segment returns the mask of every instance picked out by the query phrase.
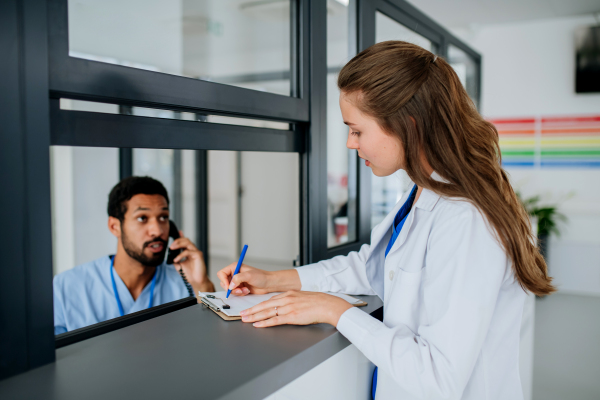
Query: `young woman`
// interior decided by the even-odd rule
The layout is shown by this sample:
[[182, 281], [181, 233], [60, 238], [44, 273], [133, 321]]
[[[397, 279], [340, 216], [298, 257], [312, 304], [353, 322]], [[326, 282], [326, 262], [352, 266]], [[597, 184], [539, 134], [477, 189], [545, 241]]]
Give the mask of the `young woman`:
[[[222, 288], [233, 288], [234, 295], [287, 291], [243, 313], [243, 321], [262, 327], [284, 324], [328, 323], [334, 326], [377, 366], [377, 399], [504, 399], [517, 400], [522, 398], [518, 364], [519, 338], [522, 309], [527, 291], [542, 296], [554, 291], [543, 259], [536, 248], [528, 217], [518, 200], [501, 165], [497, 130], [479, 115], [450, 65], [443, 59], [415, 45], [398, 41], [389, 41], [374, 45], [354, 57], [341, 71], [338, 79], [342, 115], [349, 129], [347, 148], [356, 149], [376, 176], [387, 176], [403, 168], [415, 185], [372, 232], [370, 245], [363, 245], [360, 251], [293, 270], [267, 272], [246, 266], [232, 279], [235, 263], [218, 272]], [[323, 293], [328, 291], [355, 294], [377, 294], [384, 302], [384, 321], [379, 321], [339, 298]]]

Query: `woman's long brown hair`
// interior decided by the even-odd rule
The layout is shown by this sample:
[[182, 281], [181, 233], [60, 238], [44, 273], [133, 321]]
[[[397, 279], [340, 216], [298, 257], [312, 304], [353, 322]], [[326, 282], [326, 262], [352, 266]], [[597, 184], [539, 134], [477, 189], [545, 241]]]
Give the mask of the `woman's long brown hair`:
[[[528, 215], [519, 201], [501, 164], [498, 131], [480, 115], [453, 69], [445, 60], [416, 45], [400, 41], [386, 41], [372, 46], [355, 56], [341, 71], [338, 78], [338, 85], [343, 94], [355, 94], [356, 105], [362, 112], [375, 118], [384, 131], [398, 137], [403, 144], [406, 172], [417, 185], [431, 190], [445, 197], [463, 198], [473, 203], [485, 216], [512, 262], [517, 280], [523, 288], [539, 296], [550, 294], [556, 290], [551, 283], [546, 264], [535, 244]], [[421, 162], [422, 153], [434, 170], [448, 182], [440, 182], [432, 179]]]

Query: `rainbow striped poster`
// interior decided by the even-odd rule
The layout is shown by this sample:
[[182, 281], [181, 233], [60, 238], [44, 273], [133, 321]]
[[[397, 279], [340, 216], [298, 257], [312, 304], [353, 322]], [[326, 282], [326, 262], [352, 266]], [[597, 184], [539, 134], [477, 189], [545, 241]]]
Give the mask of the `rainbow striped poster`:
[[489, 119], [497, 128], [499, 134], [503, 165], [507, 167], [515, 166], [530, 167], [600, 168], [600, 115], [593, 116], [543, 117], [508, 119]]

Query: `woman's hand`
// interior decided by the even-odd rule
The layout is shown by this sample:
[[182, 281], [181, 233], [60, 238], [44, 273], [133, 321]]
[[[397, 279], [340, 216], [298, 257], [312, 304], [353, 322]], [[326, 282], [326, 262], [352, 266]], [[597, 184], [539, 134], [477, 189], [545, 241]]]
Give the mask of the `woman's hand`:
[[259, 294], [264, 294], [272, 292], [290, 290], [296, 289], [299, 290], [301, 286], [299, 276], [296, 270], [266, 271], [243, 264], [242, 265], [238, 274], [233, 277], [237, 263], [232, 263], [218, 272], [217, 275], [220, 281], [221, 287], [226, 290], [231, 289], [234, 295]]
[[257, 294], [262, 294], [269, 293], [268, 287], [269, 285], [269, 272], [252, 267], [245, 264], [241, 265], [239, 273], [233, 277], [237, 263], [232, 263], [218, 272], [217, 275], [220, 281], [220, 285], [224, 290], [232, 289], [232, 293], [236, 295], [245, 295], [250, 293]]
[[199, 291], [204, 292], [214, 292], [214, 286], [208, 277], [206, 267], [203, 256], [203, 253], [187, 238], [183, 236], [183, 232], [180, 231], [180, 238], [174, 240], [170, 247], [171, 250], [181, 249], [182, 251], [174, 260], [174, 265], [178, 271], [182, 269], [188, 281], [192, 286], [196, 293]]
[[324, 293], [299, 291], [287, 291], [240, 313], [242, 317], [242, 322], [253, 322], [255, 327], [267, 327], [285, 324], [300, 325], [304, 325], [320, 323], [328, 323], [336, 327], [342, 314], [347, 310], [353, 307], [350, 303], [338, 297], [330, 295]]

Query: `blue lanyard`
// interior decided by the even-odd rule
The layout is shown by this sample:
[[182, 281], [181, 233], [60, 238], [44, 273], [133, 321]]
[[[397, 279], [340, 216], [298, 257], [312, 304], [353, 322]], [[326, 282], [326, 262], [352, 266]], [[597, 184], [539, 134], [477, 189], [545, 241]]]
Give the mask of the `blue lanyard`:
[[385, 258], [393, 246], [401, 231], [411, 209], [415, 199], [417, 190], [417, 185], [414, 186], [409, 197], [398, 212], [392, 224], [392, 236], [389, 241], [387, 247], [385, 251]]
[[[110, 269], [111, 275], [112, 285], [117, 304], [120, 312], [120, 316], [124, 316], [125, 314], [119, 297], [113, 272], [114, 268], [114, 255], [111, 259], [111, 271]], [[152, 307], [154, 291], [156, 282], [157, 270], [156, 270], [151, 283], [150, 294], [150, 299], [149, 303], [148, 308]]]

